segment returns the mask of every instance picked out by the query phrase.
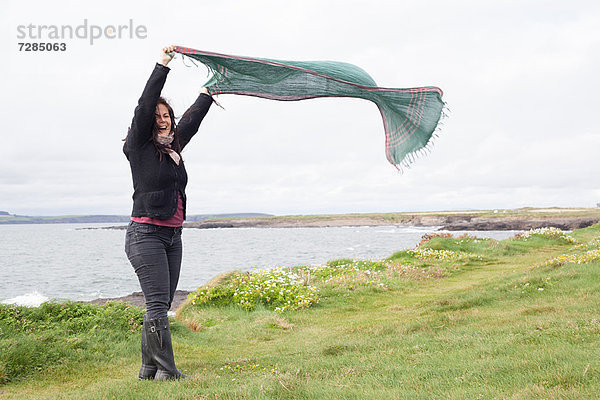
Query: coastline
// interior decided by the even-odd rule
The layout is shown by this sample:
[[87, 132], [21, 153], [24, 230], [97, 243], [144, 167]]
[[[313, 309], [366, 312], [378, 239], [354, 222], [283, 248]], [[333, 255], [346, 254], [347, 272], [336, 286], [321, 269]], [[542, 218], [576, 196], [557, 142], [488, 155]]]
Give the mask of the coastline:
[[[462, 231], [518, 231], [550, 226], [569, 231], [590, 226], [600, 221], [600, 208], [564, 209], [553, 208], [549, 209], [529, 209], [486, 211], [462, 211], [403, 213], [343, 214], [331, 215], [285, 216], [272, 216], [245, 218], [224, 218], [184, 223], [184, 228], [208, 229], [229, 228], [306, 228], [369, 226], [400, 226], [429, 227], [433, 230]], [[121, 301], [144, 308], [144, 298], [141, 292], [134, 292], [123, 296], [93, 299], [85, 302], [102, 305], [109, 301]], [[189, 291], [177, 290], [171, 309], [176, 310], [187, 298]], [[125, 229], [126, 225], [100, 228], [77, 228], [80, 229]]]

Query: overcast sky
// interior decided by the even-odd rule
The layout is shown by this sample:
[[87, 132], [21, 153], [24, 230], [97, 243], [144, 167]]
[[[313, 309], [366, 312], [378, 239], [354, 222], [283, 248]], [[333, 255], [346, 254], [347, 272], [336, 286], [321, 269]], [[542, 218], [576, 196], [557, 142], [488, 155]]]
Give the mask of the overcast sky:
[[[422, 86], [440, 86], [450, 111], [430, 152], [401, 174], [385, 159], [383, 124], [376, 105], [361, 99], [319, 99], [288, 103], [226, 94], [217, 99], [225, 109], [213, 107], [183, 155], [188, 173], [188, 214], [243, 212], [290, 214], [513, 208], [527, 206], [591, 207], [600, 202], [600, 130], [598, 123], [600, 76], [600, 3], [596, 1], [350, 1], [305, 0], [301, 1], [104, 1], [98, 2], [9, 0], [0, 17], [4, 58], [0, 64], [4, 93], [1, 99], [4, 151], [0, 161], [0, 210], [28, 215], [95, 214], [129, 214], [132, 188], [129, 166], [120, 149], [138, 99], [163, 45], [172, 44], [229, 54], [288, 60], [332, 60], [353, 63], [367, 71], [380, 86], [399, 88]], [[92, 45], [87, 37], [51, 41], [66, 43], [66, 52], [20, 52], [18, 43], [40, 41], [32, 38], [18, 38], [19, 25], [82, 25], [86, 18], [88, 26], [129, 25], [145, 30], [145, 37], [99, 38]], [[180, 57], [170, 63], [171, 71], [163, 92], [180, 116], [195, 99], [197, 91], [208, 78], [206, 69], [183, 63]]]

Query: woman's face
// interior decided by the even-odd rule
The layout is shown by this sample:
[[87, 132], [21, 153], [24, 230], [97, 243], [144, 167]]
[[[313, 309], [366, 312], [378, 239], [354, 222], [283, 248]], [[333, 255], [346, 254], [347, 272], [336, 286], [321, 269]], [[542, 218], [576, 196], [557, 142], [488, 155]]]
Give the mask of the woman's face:
[[162, 136], [168, 136], [171, 131], [171, 119], [167, 107], [163, 104], [158, 104], [156, 108], [155, 113], [156, 123], [158, 127], [158, 134]]

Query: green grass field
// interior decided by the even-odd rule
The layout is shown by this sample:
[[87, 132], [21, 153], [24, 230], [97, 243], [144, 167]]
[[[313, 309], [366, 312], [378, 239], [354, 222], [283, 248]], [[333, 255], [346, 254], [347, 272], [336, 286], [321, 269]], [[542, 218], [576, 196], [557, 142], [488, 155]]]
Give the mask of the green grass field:
[[600, 397], [600, 224], [565, 235], [549, 230], [502, 241], [435, 236], [426, 238], [417, 249], [397, 252], [384, 261], [335, 260], [321, 267], [302, 266], [260, 275], [233, 273], [222, 276], [194, 294], [179, 311], [172, 328], [178, 367], [194, 377], [180, 382], [141, 382], [136, 379], [140, 361], [139, 339], [142, 310], [120, 304], [97, 306], [74, 304], [47, 304], [37, 309], [1, 306], [0, 318], [0, 399], [399, 399], [596, 399]]

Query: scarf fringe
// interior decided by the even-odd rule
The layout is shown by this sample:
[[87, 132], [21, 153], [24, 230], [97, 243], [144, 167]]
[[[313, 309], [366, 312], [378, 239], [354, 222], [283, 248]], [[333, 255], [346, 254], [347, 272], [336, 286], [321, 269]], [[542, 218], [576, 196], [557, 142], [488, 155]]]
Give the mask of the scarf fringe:
[[435, 129], [426, 145], [423, 147], [407, 154], [400, 164], [394, 164], [399, 174], [402, 175], [404, 174], [405, 170], [409, 169], [415, 162], [422, 157], [429, 155], [435, 145], [436, 140], [438, 140], [441, 131], [443, 126], [451, 111], [446, 102], [444, 102], [440, 117]]

